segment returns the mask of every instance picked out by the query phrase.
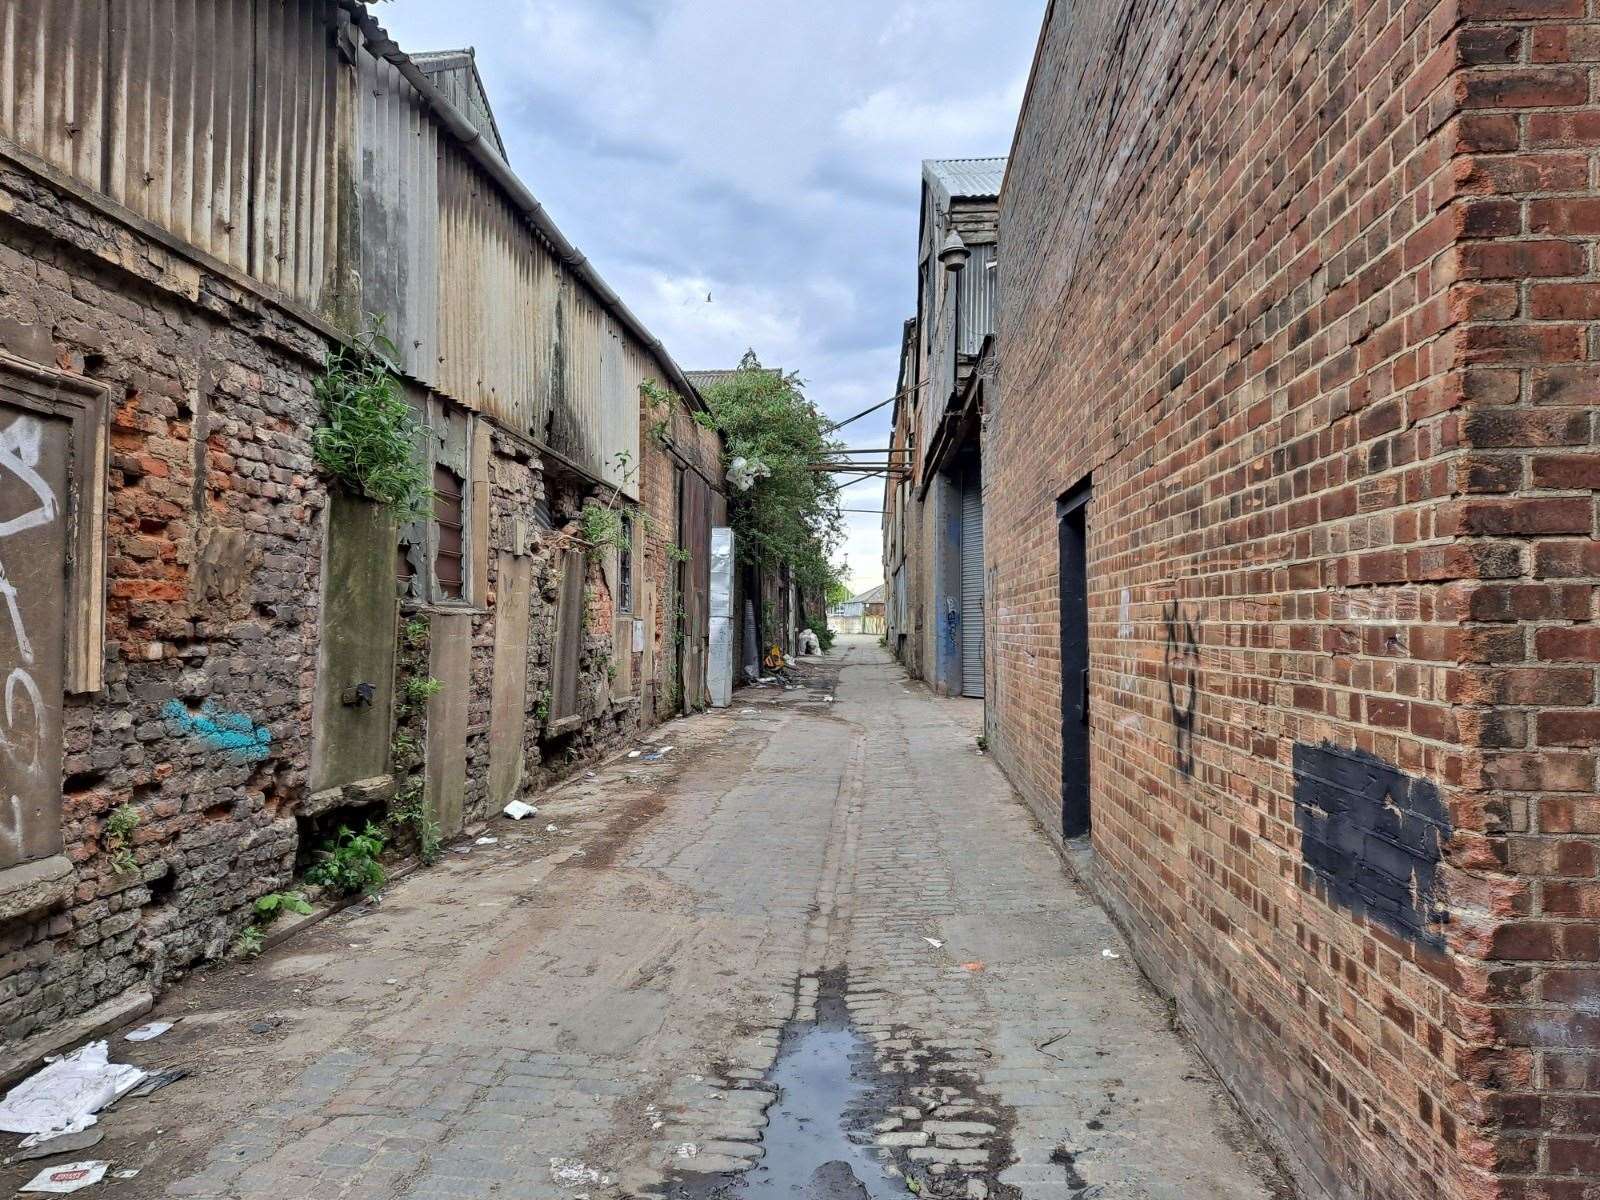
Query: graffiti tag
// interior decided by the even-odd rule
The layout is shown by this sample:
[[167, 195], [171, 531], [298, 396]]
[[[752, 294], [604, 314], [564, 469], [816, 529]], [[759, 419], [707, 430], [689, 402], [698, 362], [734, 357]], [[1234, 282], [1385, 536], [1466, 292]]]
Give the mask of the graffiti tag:
[[1170, 716], [1174, 729], [1174, 747], [1178, 769], [1186, 776], [1192, 775], [1194, 764], [1193, 737], [1198, 697], [1199, 659], [1198, 640], [1195, 621], [1184, 614], [1178, 602], [1172, 600], [1164, 608], [1165, 646], [1165, 670]]
[[226, 753], [243, 762], [261, 761], [270, 755], [271, 733], [265, 726], [257, 726], [247, 714], [222, 711], [211, 701], [206, 701], [199, 713], [193, 712], [180, 701], [175, 699], [168, 701], [163, 710], [164, 715], [175, 728], [177, 735], [196, 737], [210, 750]]

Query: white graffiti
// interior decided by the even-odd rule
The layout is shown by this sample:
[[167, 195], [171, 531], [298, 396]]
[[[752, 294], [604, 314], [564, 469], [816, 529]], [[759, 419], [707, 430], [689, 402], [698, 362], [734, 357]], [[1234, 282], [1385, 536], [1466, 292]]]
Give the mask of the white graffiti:
[[[26, 630], [20, 593], [0, 560], [0, 592], [16, 638], [19, 663], [11, 668], [3, 687], [4, 726], [0, 728], [0, 747], [15, 770], [33, 778], [43, 770], [42, 751], [45, 738], [46, 708], [42, 692], [29, 670], [35, 663], [35, 650]], [[38, 471], [45, 431], [44, 423], [32, 415], [20, 414], [0, 434], [0, 485], [6, 471], [15, 476], [32, 494], [38, 504], [24, 512], [0, 523], [0, 542], [31, 529], [48, 526], [61, 516], [57, 496]], [[0, 812], [0, 844], [13, 857], [22, 852], [24, 804], [17, 794], [8, 790], [8, 812]], [[25, 700], [27, 711], [19, 713], [19, 699]]]

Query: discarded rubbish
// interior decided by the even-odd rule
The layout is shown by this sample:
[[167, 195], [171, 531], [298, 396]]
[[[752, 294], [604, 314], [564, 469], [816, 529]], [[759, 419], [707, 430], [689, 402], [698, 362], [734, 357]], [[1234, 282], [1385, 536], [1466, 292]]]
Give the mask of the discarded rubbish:
[[628, 753], [627, 758], [634, 759], [640, 757], [643, 752], [640, 750], [633, 750]]
[[559, 827], [553, 823], [546, 826], [546, 832], [559, 832]]
[[941, 948], [944, 944], [942, 940], [931, 937], [924, 937], [924, 939], [932, 948]]
[[393, 977], [384, 979], [385, 984], [389, 986], [395, 986], [399, 984], [398, 978], [391, 978]]
[[45, 1168], [18, 1190], [24, 1193], [68, 1194], [99, 1182], [103, 1179], [110, 1164], [104, 1161], [83, 1161]]
[[514, 820], [520, 820], [538, 812], [537, 807], [518, 800], [514, 800], [506, 805], [502, 811], [504, 815]]
[[495, 837], [485, 836], [476, 839], [474, 844], [480, 846], [497, 845], [499, 839]]
[[175, 1022], [153, 1021], [125, 1034], [125, 1040], [131, 1042], [140, 1042], [155, 1039], [171, 1029]]
[[76, 1132], [95, 1124], [94, 1114], [141, 1081], [146, 1073], [134, 1065], [109, 1063], [107, 1041], [89, 1042], [69, 1055], [48, 1061], [48, 1065], [10, 1091], [0, 1103], [0, 1130], [28, 1134]]
[[752, 715], [756, 714], [757, 710], [753, 708], [743, 708], [739, 711], [741, 715]]
[[674, 746], [668, 745], [657, 749], [649, 754], [644, 755], [642, 762], [651, 763], [659, 761], [665, 757], [668, 753], [674, 749]]
[[112, 1178], [120, 1180], [126, 1180], [136, 1178], [141, 1170], [137, 1168], [123, 1168], [112, 1173]]
[[601, 1172], [579, 1161], [562, 1158], [550, 1158], [551, 1175], [555, 1182], [567, 1184], [596, 1183], [603, 1182]]
[[684, 1159], [688, 1159], [696, 1157], [699, 1152], [699, 1147], [694, 1143], [686, 1142], [679, 1145], [676, 1152], [678, 1157]]
[[189, 1072], [186, 1068], [170, 1068], [150, 1075], [127, 1094], [131, 1098], [146, 1097], [179, 1080], [188, 1076]]
[[30, 1135], [22, 1140], [17, 1153], [7, 1158], [7, 1162], [20, 1162], [55, 1156], [90, 1148], [98, 1144], [104, 1138], [104, 1132], [98, 1128], [48, 1136], [39, 1134]]
[[974, 961], [961, 964], [962, 969], [974, 973], [978, 973], [982, 972], [986, 969], [986, 965], [981, 961]]
[[1108, 948], [1104, 948], [1101, 953], [1103, 958], [1108, 959], [1120, 959], [1122, 955]]

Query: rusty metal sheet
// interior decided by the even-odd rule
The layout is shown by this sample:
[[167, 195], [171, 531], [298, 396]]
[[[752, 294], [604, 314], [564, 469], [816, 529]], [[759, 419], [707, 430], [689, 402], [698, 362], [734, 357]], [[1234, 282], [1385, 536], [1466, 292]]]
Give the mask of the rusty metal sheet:
[[0, 399], [0, 600], [0, 800], [0, 869], [49, 856], [62, 848], [61, 782], [65, 615], [62, 604], [67, 572], [71, 424]]
[[106, 112], [104, 85], [107, 40], [104, 4], [78, 0], [0, 0], [0, 132], [24, 149], [92, 187], [99, 188]]
[[438, 161], [439, 229], [438, 389], [521, 434], [538, 436], [544, 425], [544, 386], [550, 375], [555, 328], [556, 265], [551, 255], [489, 178], [452, 142], [441, 140]]
[[362, 311], [383, 317], [386, 330], [398, 349], [401, 368], [419, 381], [439, 388], [439, 220], [439, 129], [422, 100], [394, 66], [372, 55], [363, 46], [358, 55], [359, 91], [358, 159]]

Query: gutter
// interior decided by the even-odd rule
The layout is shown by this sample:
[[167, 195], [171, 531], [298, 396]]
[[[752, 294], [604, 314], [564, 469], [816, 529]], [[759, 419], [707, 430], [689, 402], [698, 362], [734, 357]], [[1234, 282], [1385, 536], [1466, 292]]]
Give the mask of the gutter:
[[453, 139], [497, 183], [538, 234], [548, 242], [561, 262], [600, 299], [602, 307], [644, 345], [664, 368], [670, 382], [692, 408], [708, 411], [700, 395], [661, 343], [628, 308], [583, 255], [560, 231], [553, 219], [471, 121], [454, 106], [368, 12], [361, 0], [338, 0], [360, 30], [369, 52], [394, 66], [420, 96]]

